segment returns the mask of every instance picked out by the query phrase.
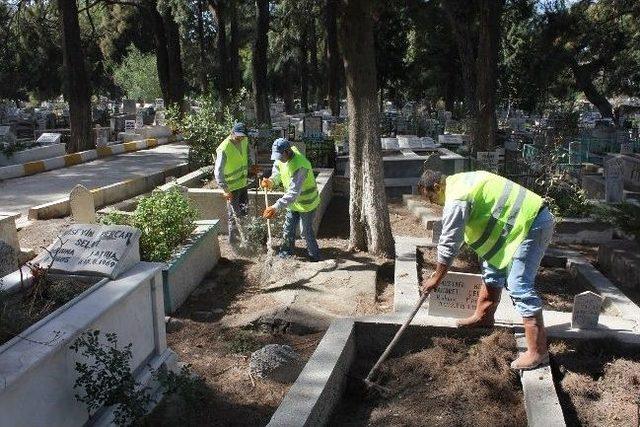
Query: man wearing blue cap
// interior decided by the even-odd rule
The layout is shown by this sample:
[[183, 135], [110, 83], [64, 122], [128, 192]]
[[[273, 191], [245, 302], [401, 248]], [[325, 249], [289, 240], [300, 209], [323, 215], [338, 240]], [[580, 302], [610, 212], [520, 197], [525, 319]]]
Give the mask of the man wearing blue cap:
[[310, 260], [315, 262], [321, 259], [320, 252], [313, 229], [313, 219], [320, 200], [314, 174], [309, 160], [285, 138], [280, 138], [273, 142], [271, 159], [275, 161], [273, 166], [271, 178], [264, 178], [261, 183], [262, 187], [270, 189], [281, 183], [285, 189], [285, 194], [271, 206], [267, 206], [262, 216], [269, 219], [275, 217], [277, 212], [285, 208], [287, 209], [285, 218], [283, 244], [280, 251], [280, 256], [285, 257], [293, 255], [295, 245], [296, 229], [299, 223], [302, 223], [303, 232], [307, 245], [307, 249]]
[[238, 238], [237, 225], [234, 220], [234, 212], [238, 218], [246, 216], [248, 211], [248, 194], [247, 190], [249, 171], [254, 176], [260, 168], [256, 165], [252, 165], [250, 169], [250, 153], [246, 129], [244, 123], [235, 123], [229, 136], [217, 147], [215, 161], [214, 174], [219, 187], [223, 190], [228, 203], [228, 220], [229, 242], [233, 244], [237, 242]]

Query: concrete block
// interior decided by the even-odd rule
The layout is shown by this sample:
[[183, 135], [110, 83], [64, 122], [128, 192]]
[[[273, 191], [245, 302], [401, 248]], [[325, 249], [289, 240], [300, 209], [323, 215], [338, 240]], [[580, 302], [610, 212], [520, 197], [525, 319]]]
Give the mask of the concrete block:
[[[27, 426], [81, 426], [88, 422], [87, 410], [74, 396], [77, 391], [73, 389], [76, 361], [84, 361], [81, 357], [68, 348], [82, 332], [90, 329], [116, 333], [121, 344], [133, 343], [131, 366], [138, 380], [147, 385], [144, 378], [148, 364], [155, 365], [157, 361], [166, 358], [167, 347], [164, 320], [160, 265], [151, 263], [140, 263], [115, 281], [104, 279], [51, 314], [22, 332], [22, 337], [17, 337], [0, 346], [0, 427]], [[40, 342], [50, 343], [43, 346]]]
[[640, 271], [640, 247], [634, 241], [616, 240], [600, 245], [598, 251], [598, 261], [600, 268], [607, 272], [625, 288], [640, 290], [640, 274], [637, 273]]
[[165, 312], [169, 314], [178, 309], [209, 272], [216, 266], [220, 256], [220, 251], [218, 239], [218, 220], [199, 221], [196, 228], [192, 234], [188, 243], [184, 245], [170, 261], [165, 264], [163, 271]]
[[41, 160], [62, 156], [66, 154], [64, 143], [58, 143], [56, 144], [46, 145], [20, 151], [14, 153], [10, 157], [0, 153], [0, 166], [5, 166], [17, 164], [21, 164]]

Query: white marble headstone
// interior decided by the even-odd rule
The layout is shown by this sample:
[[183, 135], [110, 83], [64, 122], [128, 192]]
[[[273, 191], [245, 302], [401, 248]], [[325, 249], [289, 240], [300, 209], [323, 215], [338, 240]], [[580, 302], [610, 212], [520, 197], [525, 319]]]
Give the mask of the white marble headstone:
[[36, 142], [41, 145], [47, 145], [56, 144], [61, 142], [61, 136], [63, 136], [59, 133], [42, 133], [38, 138]]
[[572, 315], [572, 328], [579, 329], [593, 329], [597, 327], [600, 313], [603, 301], [603, 297], [591, 291], [586, 291], [575, 296], [574, 301]]
[[605, 162], [605, 201], [608, 203], [621, 203], [623, 200], [624, 183], [623, 178], [623, 164], [621, 158], [615, 157]]
[[87, 275], [108, 277], [114, 279], [140, 262], [139, 246], [140, 230], [127, 226], [111, 226], [92, 224], [74, 224], [64, 231], [61, 236], [48, 247], [48, 251], [44, 251], [32, 262], [46, 268], [50, 263], [52, 272]]
[[161, 98], [157, 98], [155, 101], [155, 109], [158, 110], [163, 110], [165, 106], [164, 101], [165, 100]]
[[428, 296], [428, 314], [431, 316], [440, 316], [458, 318], [464, 318], [473, 314], [476, 307], [479, 292], [483, 283], [482, 276], [478, 274], [449, 272], [444, 278], [437, 289]]
[[72, 190], [69, 197], [71, 212], [72, 216], [77, 223], [88, 224], [96, 223], [96, 215], [93, 195], [89, 189], [81, 185], [76, 185]]

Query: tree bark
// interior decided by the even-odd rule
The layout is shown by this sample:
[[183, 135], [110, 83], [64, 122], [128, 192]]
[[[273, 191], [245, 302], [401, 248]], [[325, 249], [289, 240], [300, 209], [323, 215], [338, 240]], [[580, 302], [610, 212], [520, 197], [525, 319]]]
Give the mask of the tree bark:
[[253, 47], [252, 64], [254, 102], [255, 102], [256, 117], [259, 124], [271, 125], [268, 95], [267, 66], [268, 32], [269, 24], [269, 0], [256, 0], [257, 11], [256, 32], [256, 36]]
[[165, 13], [163, 17], [165, 25], [165, 32], [167, 44], [167, 49], [169, 64], [168, 65], [172, 97], [169, 103], [178, 105], [181, 111], [184, 109], [184, 102], [185, 86], [181, 55], [180, 36], [178, 26], [174, 19], [170, 10]]
[[337, 18], [338, 0], [327, 0], [325, 6], [325, 22], [327, 38], [326, 43], [326, 49], [328, 65], [327, 82], [329, 107], [333, 116], [338, 117], [340, 113], [340, 57], [337, 33]]
[[229, 4], [230, 26], [229, 62], [230, 71], [231, 85], [234, 93], [238, 93], [242, 84], [240, 71], [239, 48], [239, 37], [237, 17], [237, 6], [236, 1], [231, 1]]
[[226, 33], [226, 13], [224, 1], [219, 0], [209, 0], [209, 8], [216, 18], [217, 24], [217, 35], [216, 39], [217, 45], [217, 52], [219, 68], [219, 89], [221, 98], [225, 104], [228, 97], [229, 81], [228, 82], [229, 72], [229, 62], [227, 50]]
[[478, 4], [479, 8], [479, 31], [477, 65], [477, 99], [478, 103], [475, 141], [472, 152], [487, 151], [496, 144], [497, 122], [495, 111], [496, 105], [497, 70], [499, 47], [500, 18], [505, 0], [480, 0]]
[[284, 102], [284, 109], [287, 114], [295, 114], [294, 98], [292, 80], [293, 77], [291, 71], [291, 63], [288, 61], [283, 64], [283, 73], [282, 94]]
[[378, 130], [377, 84], [372, 15], [372, 3], [368, 0], [341, 0], [344, 9], [340, 21], [340, 39], [344, 60], [349, 118], [350, 184], [350, 236], [349, 247], [353, 250], [365, 250], [381, 256], [392, 257], [394, 253], [394, 246], [385, 191], [381, 149]]
[[311, 15], [310, 20], [309, 31], [307, 35], [307, 43], [309, 55], [309, 74], [311, 86], [310, 89], [312, 103], [315, 109], [319, 109], [320, 97], [319, 72], [318, 67], [318, 55], [317, 42], [316, 23], [315, 16]]
[[309, 112], [308, 105], [309, 81], [309, 75], [307, 42], [308, 34], [306, 30], [303, 30], [301, 34], [301, 39], [299, 42], [299, 61], [301, 96], [300, 94], [301, 102], [301, 106], [304, 113]]
[[588, 65], [579, 65], [574, 56], [572, 56], [570, 60], [570, 67], [573, 73], [578, 88], [584, 93], [586, 97], [599, 111], [603, 117], [614, 119], [614, 114], [612, 106], [605, 96], [597, 89], [592, 80], [592, 74], [588, 69]]
[[198, 0], [197, 30], [198, 36], [198, 41], [200, 53], [200, 81], [201, 91], [204, 93], [208, 92], [208, 86], [206, 60], [206, 49], [204, 31], [204, 18], [203, 20], [204, 9], [203, 0]]
[[167, 104], [168, 105], [172, 103], [173, 95], [172, 86], [170, 82], [169, 62], [169, 58], [163, 18], [157, 10], [155, 2], [146, 5], [151, 17], [156, 54], [156, 63], [162, 95]]
[[82, 151], [94, 148], [91, 130], [91, 120], [90, 91], [88, 77], [86, 73], [78, 18], [78, 10], [76, 0], [57, 0], [61, 20], [63, 61], [66, 85], [66, 94], [69, 105], [71, 136], [71, 147], [72, 152]]

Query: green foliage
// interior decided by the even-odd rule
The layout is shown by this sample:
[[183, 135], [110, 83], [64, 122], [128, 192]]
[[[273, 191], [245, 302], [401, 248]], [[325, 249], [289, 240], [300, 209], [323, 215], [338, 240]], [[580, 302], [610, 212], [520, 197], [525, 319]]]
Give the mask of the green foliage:
[[581, 218], [588, 217], [592, 211], [592, 207], [587, 200], [584, 191], [578, 186], [570, 182], [563, 176], [556, 174], [544, 180], [541, 180], [539, 184], [545, 188], [544, 197], [547, 202], [552, 213], [558, 217], [575, 218]]
[[634, 236], [636, 240], [640, 240], [640, 207], [634, 204], [628, 203], [622, 203], [614, 205], [606, 204], [600, 204], [594, 207], [594, 217], [604, 222], [609, 223], [626, 233]]
[[235, 354], [247, 354], [255, 351], [262, 347], [262, 343], [256, 338], [254, 333], [250, 331], [240, 330], [232, 330], [226, 335], [225, 345], [228, 351]]
[[127, 54], [120, 65], [114, 72], [114, 80], [131, 99], [142, 99], [148, 101], [161, 97], [161, 92], [157, 68], [155, 55], [151, 54], [145, 54], [139, 51], [134, 45], [130, 45], [127, 49]]
[[100, 408], [114, 406], [114, 424], [119, 425], [130, 425], [145, 414], [151, 398], [146, 387], [142, 387], [136, 382], [130, 367], [130, 361], [132, 357], [132, 344], [119, 348], [117, 335], [113, 333], [105, 333], [107, 345], [103, 346], [100, 342], [100, 331], [94, 330], [82, 333], [69, 348], [76, 353], [80, 353], [83, 358], [92, 362], [76, 362], [75, 367], [78, 376], [73, 387], [82, 391], [75, 395], [76, 399], [86, 405], [90, 416], [94, 415]]
[[181, 130], [185, 139], [189, 145], [189, 162], [195, 167], [201, 167], [213, 164], [213, 155], [218, 145], [228, 136], [233, 125], [233, 119], [228, 110], [221, 107], [220, 103], [209, 96], [201, 98], [198, 102], [199, 106], [193, 113], [185, 115], [181, 120], [175, 112], [170, 113], [170, 126]]
[[133, 223], [135, 227], [140, 229], [142, 233], [140, 241], [141, 258], [148, 261], [165, 261], [169, 259], [174, 249], [188, 238], [194, 227], [194, 222], [197, 217], [197, 212], [186, 197], [175, 187], [166, 192], [156, 191], [150, 195], [141, 199], [133, 215]]
[[206, 383], [202, 378], [194, 374], [191, 369], [191, 365], [183, 365], [178, 373], [169, 370], [163, 365], [156, 371], [154, 375], [164, 391], [165, 395], [170, 395], [174, 394], [179, 396], [184, 400], [185, 406], [189, 409], [194, 409], [203, 401], [206, 395]]
[[178, 188], [174, 187], [167, 191], [155, 191], [150, 195], [142, 198], [132, 215], [115, 212], [108, 213], [100, 218], [100, 222], [107, 225], [128, 225], [141, 230], [140, 247], [141, 258], [146, 261], [159, 262], [169, 260], [174, 250], [187, 239], [194, 228], [194, 222], [197, 217], [197, 211], [191, 204], [188, 198], [180, 192]]

